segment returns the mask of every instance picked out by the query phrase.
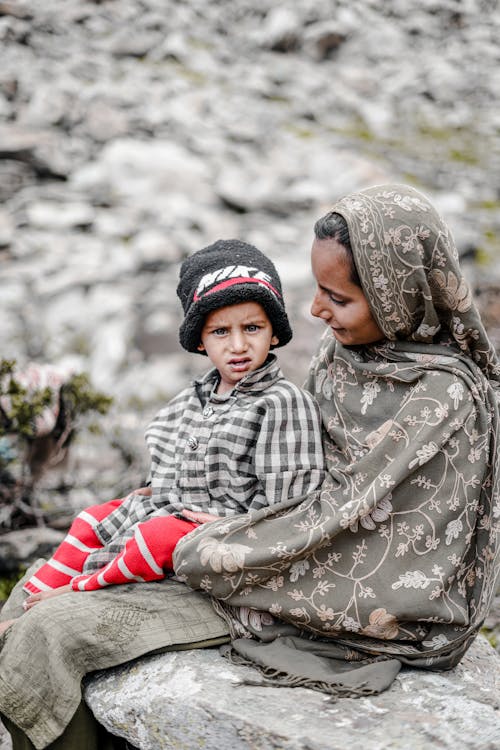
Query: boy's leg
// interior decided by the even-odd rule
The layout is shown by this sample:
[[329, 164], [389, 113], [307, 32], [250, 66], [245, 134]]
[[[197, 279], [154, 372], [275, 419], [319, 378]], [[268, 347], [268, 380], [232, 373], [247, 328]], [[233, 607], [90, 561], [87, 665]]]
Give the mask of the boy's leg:
[[133, 581], [150, 581], [159, 580], [165, 577], [165, 570], [172, 570], [173, 566], [172, 557], [177, 542], [184, 536], [199, 525], [195, 523], [179, 519], [174, 516], [157, 516], [139, 524], [135, 530], [134, 537], [128, 540], [123, 550], [118, 556], [102, 569], [90, 575], [80, 576], [74, 579], [72, 586], [82, 591], [99, 589], [109, 585], [129, 583]]
[[[124, 750], [127, 746], [126, 741], [107, 732], [103, 726], [99, 724], [84, 701], [82, 700], [70, 722], [61, 736], [47, 747], [46, 750]], [[1, 719], [11, 736], [13, 750], [35, 750], [35, 747], [23, 731], [6, 717], [0, 714]]]
[[90, 553], [94, 550], [103, 547], [94, 530], [95, 526], [120, 505], [124, 499], [115, 499], [108, 502], [88, 507], [79, 513], [72, 523], [68, 533], [52, 556], [24, 585], [24, 590], [28, 593], [33, 594], [68, 585], [72, 578], [82, 572], [85, 561]]

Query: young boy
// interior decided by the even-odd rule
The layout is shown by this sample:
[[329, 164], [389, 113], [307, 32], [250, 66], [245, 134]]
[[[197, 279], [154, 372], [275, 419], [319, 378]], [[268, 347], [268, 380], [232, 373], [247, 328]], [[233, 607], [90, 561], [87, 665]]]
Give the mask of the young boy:
[[177, 292], [186, 315], [180, 329], [180, 343], [186, 350], [207, 355], [214, 367], [202, 378], [182, 391], [158, 414], [146, 431], [146, 440], [151, 454], [150, 489], [137, 490], [126, 498], [87, 508], [77, 516], [68, 534], [51, 559], [26, 583], [25, 590], [31, 594], [25, 602], [26, 609], [53, 594], [74, 590], [92, 590], [113, 584], [158, 580], [172, 570], [172, 554], [178, 540], [206, 520], [239, 514], [292, 498], [304, 496], [318, 488], [324, 477], [320, 411], [311, 396], [284, 378], [270, 349], [286, 344], [293, 337], [283, 302], [280, 279], [272, 262], [256, 248], [239, 240], [220, 240], [192, 255], [182, 264]]

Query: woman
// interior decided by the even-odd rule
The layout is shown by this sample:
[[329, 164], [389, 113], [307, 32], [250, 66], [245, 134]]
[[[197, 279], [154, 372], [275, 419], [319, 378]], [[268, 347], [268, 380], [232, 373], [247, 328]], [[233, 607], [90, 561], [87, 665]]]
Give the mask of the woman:
[[[329, 326], [312, 363], [307, 386], [321, 403], [328, 477], [320, 491], [303, 499], [202, 526], [180, 542], [173, 561], [191, 588], [211, 593], [215, 610], [225, 619], [213, 618], [208, 598], [177, 584], [146, 584], [56, 598], [38, 608], [37, 633], [51, 614], [43, 635], [55, 639], [32, 657], [20, 658], [30, 634], [10, 629], [1, 655], [0, 708], [43, 748], [67, 726], [60, 739], [49, 747], [71, 747], [80, 677], [86, 672], [124, 662], [161, 645], [159, 640], [170, 628], [172, 645], [180, 643], [174, 604], [185, 596], [205, 628], [180, 634], [194, 646], [225, 639], [228, 627], [232, 637], [230, 659], [259, 666], [268, 678], [289, 685], [299, 684], [341, 695], [373, 694], [390, 685], [402, 663], [445, 670], [456, 664], [474, 639], [491, 603], [498, 566], [499, 487], [498, 472], [498, 391], [500, 368], [458, 266], [455, 248], [447, 229], [425, 197], [408, 187], [387, 185], [344, 197], [316, 227], [311, 262], [318, 286], [311, 311]], [[50, 681], [53, 651], [66, 675], [51, 709], [44, 708], [23, 677], [35, 672]], [[61, 659], [60, 632], [72, 627], [72, 653]], [[33, 746], [13, 726], [15, 750]], [[46, 726], [57, 708], [58, 728], [39, 732], [42, 717]], [[75, 656], [75, 643], [85, 644], [85, 658]], [[72, 687], [72, 694], [61, 709], [60, 703]]]
[[[492, 601], [499, 566], [500, 488], [498, 469], [498, 403], [500, 367], [460, 269], [451, 234], [427, 199], [415, 190], [398, 184], [371, 188], [343, 198], [316, 224], [311, 266], [318, 285], [311, 311], [329, 326], [311, 366], [307, 386], [320, 402], [324, 428], [324, 444], [329, 475], [321, 490], [298, 503], [203, 527], [180, 543], [175, 559], [177, 574], [182, 574], [190, 587], [208, 590], [229, 622], [234, 637], [232, 655], [238, 662], [259, 663], [263, 671], [294, 683], [317, 679], [291, 663], [298, 649], [317, 648], [310, 635], [330, 639], [332, 655], [355, 660], [370, 654], [422, 667], [445, 669], [456, 665], [477, 634]], [[260, 634], [247, 625], [249, 608], [264, 611], [297, 628], [306, 638], [293, 640], [286, 651], [283, 637], [270, 648], [247, 638]], [[390, 681], [389, 664], [379, 663], [380, 677]], [[268, 637], [260, 619], [261, 640]]]

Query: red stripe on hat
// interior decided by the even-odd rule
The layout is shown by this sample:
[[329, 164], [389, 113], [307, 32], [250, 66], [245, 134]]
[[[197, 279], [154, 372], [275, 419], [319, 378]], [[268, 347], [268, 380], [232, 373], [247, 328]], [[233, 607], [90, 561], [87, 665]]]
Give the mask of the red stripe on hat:
[[201, 298], [210, 294], [227, 288], [235, 285], [249, 283], [256, 283], [264, 286], [270, 289], [277, 297], [281, 298], [281, 296], [277, 290], [268, 282], [262, 279], [251, 277], [240, 277], [228, 279], [218, 284], [199, 296], [194, 292], [193, 302], [198, 302]]

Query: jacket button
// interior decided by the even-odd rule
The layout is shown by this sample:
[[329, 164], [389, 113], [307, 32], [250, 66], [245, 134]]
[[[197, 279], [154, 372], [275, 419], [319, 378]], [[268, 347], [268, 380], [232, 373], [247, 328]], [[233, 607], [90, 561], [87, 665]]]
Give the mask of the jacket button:
[[203, 416], [207, 418], [211, 416], [214, 412], [213, 408], [209, 406], [206, 406], [203, 411]]
[[190, 450], [195, 451], [198, 446], [198, 441], [194, 436], [190, 436], [187, 441], [187, 446], [188, 446]]

